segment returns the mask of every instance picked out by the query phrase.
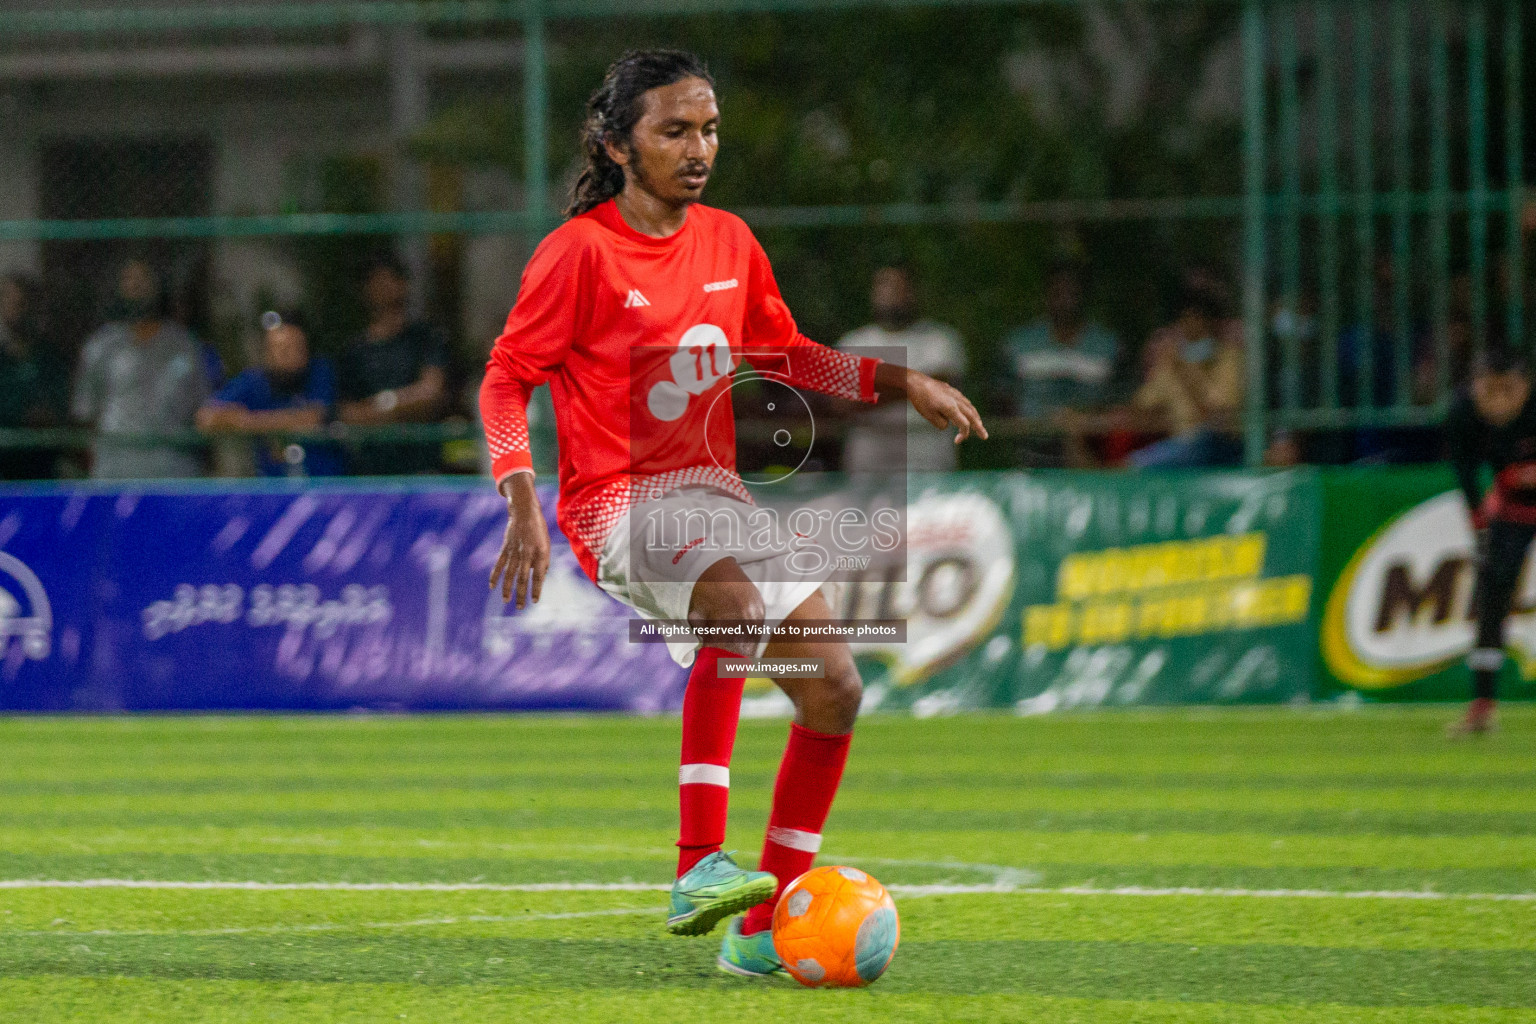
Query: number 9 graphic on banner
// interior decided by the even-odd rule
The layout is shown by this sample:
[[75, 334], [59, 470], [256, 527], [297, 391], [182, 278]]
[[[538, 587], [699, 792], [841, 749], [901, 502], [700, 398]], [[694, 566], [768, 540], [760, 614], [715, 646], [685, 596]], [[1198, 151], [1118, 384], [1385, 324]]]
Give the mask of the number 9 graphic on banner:
[[671, 421], [681, 418], [687, 410], [690, 396], [704, 393], [735, 368], [729, 340], [722, 329], [712, 324], [699, 324], [686, 331], [678, 341], [678, 349], [668, 362], [672, 380], [657, 381], [647, 394], [647, 408], [658, 420]]

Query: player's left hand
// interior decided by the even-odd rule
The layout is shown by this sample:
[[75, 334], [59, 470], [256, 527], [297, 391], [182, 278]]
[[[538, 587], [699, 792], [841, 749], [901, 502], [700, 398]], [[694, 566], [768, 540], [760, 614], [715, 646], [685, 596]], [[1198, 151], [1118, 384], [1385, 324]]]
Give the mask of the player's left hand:
[[501, 550], [490, 576], [491, 590], [499, 588], [504, 602], [515, 600], [517, 609], [522, 610], [527, 602], [538, 603], [551, 558], [549, 535], [531, 473], [514, 473], [499, 486], [508, 501], [508, 521]]
[[948, 384], [916, 371], [907, 370], [906, 397], [917, 412], [939, 429], [955, 428], [957, 432], [954, 440], [957, 444], [974, 434], [983, 439], [988, 438], [988, 433], [975, 407], [959, 390]]

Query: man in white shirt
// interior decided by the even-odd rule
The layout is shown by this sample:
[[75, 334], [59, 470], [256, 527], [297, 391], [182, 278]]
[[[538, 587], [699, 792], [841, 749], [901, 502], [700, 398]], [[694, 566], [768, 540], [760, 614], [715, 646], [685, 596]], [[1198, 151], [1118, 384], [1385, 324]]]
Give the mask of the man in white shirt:
[[[871, 301], [872, 323], [852, 331], [838, 341], [836, 348], [846, 352], [864, 348], [886, 349], [878, 355], [890, 362], [903, 362], [908, 367], [954, 385], [965, 375], [965, 352], [956, 331], [945, 325], [919, 317], [912, 275], [903, 267], [888, 266], [878, 269], [872, 278]], [[937, 432], [913, 410], [901, 404], [881, 404], [859, 413], [845, 441], [842, 464], [845, 472], [942, 472], [956, 469], [956, 453], [952, 435]]]
[[202, 475], [202, 457], [198, 448], [171, 440], [161, 442], [134, 440], [137, 435], [172, 434], [191, 430], [196, 412], [209, 395], [209, 382], [202, 348], [186, 328], [166, 317], [166, 295], [160, 275], [143, 260], [130, 260], [120, 271], [116, 300], [109, 311], [111, 321], [89, 336], [83, 348], [72, 403], [73, 417], [96, 428], [91, 475], [98, 479], [149, 479], [194, 477]]

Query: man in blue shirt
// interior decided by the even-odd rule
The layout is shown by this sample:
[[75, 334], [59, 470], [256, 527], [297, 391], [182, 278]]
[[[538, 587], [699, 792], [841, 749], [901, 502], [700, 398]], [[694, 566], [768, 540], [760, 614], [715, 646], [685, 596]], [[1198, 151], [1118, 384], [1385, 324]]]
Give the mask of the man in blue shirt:
[[[1086, 316], [1084, 270], [1078, 263], [1064, 262], [1054, 265], [1046, 282], [1046, 316], [1011, 333], [1005, 340], [1017, 390], [1016, 414], [1060, 427], [1075, 421], [1073, 414], [1098, 412], [1112, 403], [1112, 380], [1120, 350], [1117, 336]], [[1069, 429], [1065, 447], [1053, 438], [1031, 438], [1024, 454], [1027, 463], [1037, 465], [1079, 464], [1087, 459], [1079, 437]]]
[[[316, 431], [331, 419], [337, 397], [336, 372], [330, 360], [310, 357], [307, 332], [302, 316], [293, 312], [269, 312], [262, 315], [263, 363], [239, 374], [197, 412], [197, 426], [204, 431], [241, 433]], [[258, 469], [265, 476], [314, 476], [339, 475], [343, 470], [339, 448], [328, 442], [289, 443], [280, 438], [261, 439], [254, 445]]]

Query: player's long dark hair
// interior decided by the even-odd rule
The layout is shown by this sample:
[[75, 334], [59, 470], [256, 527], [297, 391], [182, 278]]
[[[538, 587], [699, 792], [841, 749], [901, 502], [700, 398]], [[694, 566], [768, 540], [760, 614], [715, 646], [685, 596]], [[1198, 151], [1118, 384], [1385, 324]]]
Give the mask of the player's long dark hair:
[[587, 163], [573, 187], [566, 215], [573, 217], [584, 213], [619, 194], [625, 186], [624, 169], [607, 154], [605, 142], [627, 147], [632, 132], [643, 113], [643, 96], [647, 91], [689, 78], [700, 78], [713, 85], [714, 81], [705, 63], [692, 53], [667, 48], [628, 51], [610, 66], [601, 85], [589, 98], [581, 141]]

